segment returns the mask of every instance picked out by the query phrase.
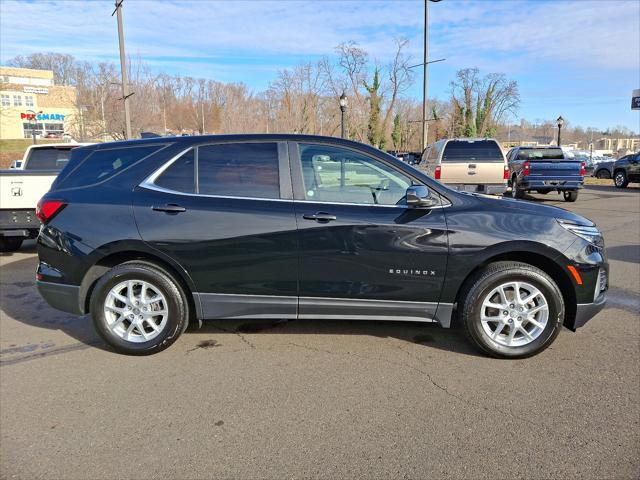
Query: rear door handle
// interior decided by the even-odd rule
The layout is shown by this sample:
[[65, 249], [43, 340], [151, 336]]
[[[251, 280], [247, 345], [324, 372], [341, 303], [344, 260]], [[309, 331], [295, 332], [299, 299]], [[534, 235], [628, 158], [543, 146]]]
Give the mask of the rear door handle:
[[328, 213], [322, 212], [318, 212], [314, 214], [303, 214], [303, 218], [309, 220], [314, 220], [318, 222], [325, 223], [331, 221], [337, 220], [337, 217]]
[[176, 204], [166, 204], [168, 205], [158, 206], [154, 206], [153, 205], [152, 210], [156, 211], [167, 212], [165, 213], [175, 214], [183, 212], [187, 211], [185, 210], [187, 209], [183, 207]]

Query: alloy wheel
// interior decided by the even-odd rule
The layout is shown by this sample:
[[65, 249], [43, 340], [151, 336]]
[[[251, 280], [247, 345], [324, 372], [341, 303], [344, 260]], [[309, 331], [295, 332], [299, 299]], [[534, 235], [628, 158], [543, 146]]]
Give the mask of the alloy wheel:
[[549, 318], [549, 305], [543, 293], [536, 287], [528, 283], [515, 281], [502, 284], [494, 288], [486, 295], [481, 308], [481, 322], [484, 333], [492, 340], [501, 345], [509, 347], [519, 347], [527, 345], [537, 339], [545, 329]]
[[104, 306], [104, 313], [108, 328], [112, 333], [126, 341], [136, 343], [146, 342], [155, 338], [161, 333], [167, 324], [168, 316], [167, 300], [159, 288], [149, 282], [140, 280], [128, 280], [119, 283], [112, 288], [107, 295]]

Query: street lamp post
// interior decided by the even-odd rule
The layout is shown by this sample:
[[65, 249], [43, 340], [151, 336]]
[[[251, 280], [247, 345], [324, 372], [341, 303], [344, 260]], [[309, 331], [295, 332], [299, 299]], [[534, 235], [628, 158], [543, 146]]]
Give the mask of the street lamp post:
[[559, 148], [561, 145], [561, 129], [564, 123], [564, 120], [562, 116], [559, 116], [557, 120], [558, 131], [557, 140], [557, 144]]
[[347, 98], [345, 93], [344, 90], [342, 94], [340, 97], [339, 101], [341, 113], [341, 138], [345, 138], [346, 136], [345, 114], [348, 104]]

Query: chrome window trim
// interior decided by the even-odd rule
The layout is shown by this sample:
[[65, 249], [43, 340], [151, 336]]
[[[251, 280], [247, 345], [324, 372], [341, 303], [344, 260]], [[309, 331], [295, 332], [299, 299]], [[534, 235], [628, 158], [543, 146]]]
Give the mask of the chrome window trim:
[[[401, 208], [405, 209], [414, 208], [406, 205], [389, 205], [360, 203], [330, 202], [309, 200], [279, 199], [270, 198], [241, 196], [218, 195], [184, 192], [178, 191], [158, 186], [155, 182], [168, 168], [182, 156], [191, 150], [195, 150], [196, 146], [191, 146], [178, 153], [141, 182], [138, 186], [142, 188], [169, 194], [196, 197], [212, 198], [231, 199], [254, 200], [278, 202], [310, 203], [332, 205], [361, 206], [372, 207], [395, 208]], [[424, 210], [440, 209], [450, 207], [451, 203], [439, 194], [442, 200], [446, 200], [447, 203], [427, 208]]]

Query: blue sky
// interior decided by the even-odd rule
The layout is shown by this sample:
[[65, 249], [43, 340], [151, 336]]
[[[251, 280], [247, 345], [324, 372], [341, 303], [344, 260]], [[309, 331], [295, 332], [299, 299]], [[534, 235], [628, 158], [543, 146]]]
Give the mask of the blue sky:
[[[572, 124], [603, 129], [621, 125], [640, 132], [640, 112], [630, 110], [631, 90], [640, 88], [640, 0], [605, 0], [446, 0], [430, 4], [430, 59], [447, 58], [429, 68], [429, 95], [445, 100], [456, 69], [478, 66], [483, 73], [502, 72], [519, 82], [522, 102], [517, 118], [554, 119], [561, 114]], [[286, 0], [221, 1], [166, 1], [124, 0], [124, 22], [127, 53], [145, 59], [155, 70], [225, 81], [240, 81], [255, 89], [264, 89], [275, 77], [278, 70], [333, 54], [335, 45], [353, 39], [368, 51], [372, 59], [385, 64], [393, 53], [394, 38], [403, 37], [410, 41], [409, 52], [417, 63], [421, 62], [423, 9], [422, 0], [308, 1]], [[0, 63], [16, 55], [44, 51], [68, 52], [79, 59], [118, 61], [117, 33], [112, 1], [28, 1], [0, 0]], [[421, 99], [421, 83], [419, 74], [408, 95]]]

